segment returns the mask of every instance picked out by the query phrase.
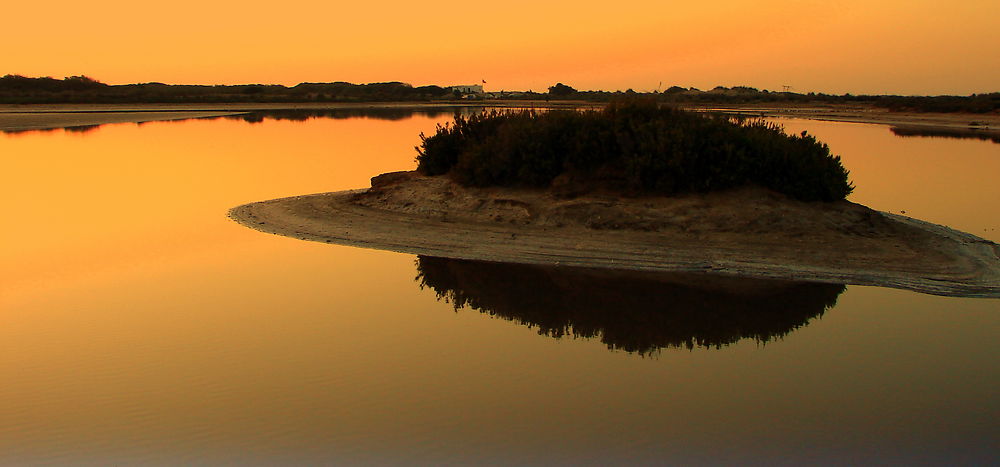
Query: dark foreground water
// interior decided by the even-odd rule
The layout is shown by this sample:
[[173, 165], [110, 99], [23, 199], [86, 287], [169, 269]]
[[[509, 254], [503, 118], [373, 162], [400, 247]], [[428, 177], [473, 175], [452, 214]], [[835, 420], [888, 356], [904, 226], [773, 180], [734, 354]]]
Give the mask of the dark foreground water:
[[[0, 135], [3, 223], [0, 263], [0, 465], [439, 464], [991, 464], [1000, 459], [1000, 300], [944, 298], [881, 288], [803, 284], [775, 287], [753, 283], [716, 283], [681, 277], [627, 277], [437, 259], [312, 243], [254, 232], [225, 219], [226, 209], [242, 203], [283, 196], [364, 187], [371, 175], [414, 167], [412, 146], [448, 114], [381, 113], [310, 119], [218, 119]], [[984, 140], [898, 136], [881, 126], [787, 120], [788, 131], [810, 130], [842, 156], [858, 187], [852, 201], [948, 225], [1000, 242], [1000, 145]]]

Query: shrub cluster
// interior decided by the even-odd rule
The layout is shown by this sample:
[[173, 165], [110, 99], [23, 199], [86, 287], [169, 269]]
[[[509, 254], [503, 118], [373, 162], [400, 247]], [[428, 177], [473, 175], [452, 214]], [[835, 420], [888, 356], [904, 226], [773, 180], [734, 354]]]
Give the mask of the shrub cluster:
[[831, 155], [828, 147], [809, 134], [787, 135], [780, 126], [760, 120], [738, 120], [731, 117], [693, 113], [648, 102], [611, 103], [602, 110], [568, 111], [494, 110], [468, 116], [456, 115], [454, 122], [438, 126], [436, 133], [429, 137], [421, 134], [421, 144], [417, 148], [418, 171], [427, 175], [447, 174], [460, 183], [469, 186], [523, 186], [548, 187], [558, 177], [590, 183], [632, 194], [671, 194], [722, 190], [750, 184], [759, 185], [804, 201], [830, 201], [844, 199], [853, 189], [838, 156]]

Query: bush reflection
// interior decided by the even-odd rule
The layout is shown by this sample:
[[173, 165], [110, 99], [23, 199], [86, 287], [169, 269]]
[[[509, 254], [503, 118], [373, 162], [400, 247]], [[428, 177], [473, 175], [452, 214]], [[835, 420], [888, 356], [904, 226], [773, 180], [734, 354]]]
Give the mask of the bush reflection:
[[654, 353], [663, 348], [722, 348], [745, 338], [766, 343], [782, 337], [820, 316], [835, 305], [845, 285], [735, 278], [693, 273], [653, 273], [497, 263], [418, 256], [416, 281], [459, 309], [465, 307], [538, 329], [539, 334], [557, 338], [567, 336], [599, 339], [611, 349], [643, 354]]
[[989, 141], [1000, 144], [1000, 134], [986, 132], [979, 126], [972, 126], [968, 128], [926, 128], [916, 127], [894, 126], [889, 129], [894, 135], [902, 137], [927, 137], [936, 138], [969, 139]]

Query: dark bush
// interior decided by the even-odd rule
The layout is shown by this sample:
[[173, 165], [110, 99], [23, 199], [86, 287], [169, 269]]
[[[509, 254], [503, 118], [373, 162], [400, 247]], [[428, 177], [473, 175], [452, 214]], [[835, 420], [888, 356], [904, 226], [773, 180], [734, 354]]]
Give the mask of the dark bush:
[[548, 88], [549, 94], [556, 97], [567, 97], [577, 93], [577, 90], [571, 87], [560, 82]]
[[831, 155], [828, 147], [807, 134], [787, 135], [780, 126], [760, 120], [737, 120], [730, 117], [693, 113], [648, 102], [612, 103], [602, 110], [582, 111], [555, 110], [547, 112], [494, 110], [468, 116], [456, 115], [453, 123], [439, 126], [434, 136], [422, 135], [417, 158], [419, 172], [428, 175], [447, 174], [460, 183], [469, 186], [519, 186], [548, 187], [558, 177], [591, 183], [602, 188], [613, 188], [628, 194], [671, 194], [722, 190], [750, 184], [762, 186], [804, 201], [830, 201], [844, 199], [854, 189], [838, 156]]

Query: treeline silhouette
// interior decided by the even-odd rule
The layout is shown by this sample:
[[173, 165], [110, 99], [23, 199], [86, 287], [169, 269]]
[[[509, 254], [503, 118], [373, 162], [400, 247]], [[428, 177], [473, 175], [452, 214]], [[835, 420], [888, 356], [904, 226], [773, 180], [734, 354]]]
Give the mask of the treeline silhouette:
[[58, 80], [51, 78], [32, 78], [16, 75], [0, 76], [0, 103], [14, 104], [95, 103], [208, 103], [281, 102], [376, 102], [399, 101], [426, 101], [453, 96], [452, 90], [435, 85], [415, 87], [405, 83], [396, 82], [357, 84], [344, 82], [322, 83], [301, 83], [295, 86], [251, 84], [245, 85], [171, 85], [160, 83], [113, 85], [104, 84], [85, 76], [76, 76]]
[[574, 111], [494, 110], [468, 116], [456, 115], [453, 123], [438, 126], [435, 134], [429, 137], [421, 134], [421, 145], [417, 147], [417, 170], [426, 175], [447, 175], [466, 186], [515, 186], [548, 187], [556, 185], [606, 189], [627, 194], [668, 194], [717, 191], [751, 184], [765, 187], [803, 201], [832, 201], [844, 199], [853, 189], [839, 157], [831, 154], [827, 146], [804, 132], [800, 135], [786, 135], [780, 126], [760, 120], [749, 120], [717, 115], [690, 112], [648, 101], [612, 102], [601, 110]]
[[[464, 95], [446, 86], [431, 85], [415, 87], [401, 82], [358, 84], [345, 82], [303, 83], [293, 86], [258, 84], [232, 85], [169, 85], [155, 82], [138, 84], [108, 85], [85, 76], [72, 76], [61, 80], [48, 77], [34, 78], [17, 75], [0, 76], [0, 103], [13, 104], [54, 103], [238, 103], [247, 102], [270, 103], [323, 102], [447, 101], [462, 98], [482, 99], [488, 96]], [[489, 98], [511, 100], [545, 100], [554, 99], [607, 102], [627, 96], [642, 96], [666, 103], [693, 105], [789, 104], [794, 105], [823, 104], [849, 104], [875, 106], [893, 111], [991, 113], [1000, 112], [1000, 92], [956, 96], [842, 95], [768, 91], [746, 86], [716, 87], [710, 90], [672, 86], [662, 91], [637, 92], [631, 89], [624, 91], [580, 91], [562, 83], [556, 83], [545, 92], [521, 91], [501, 91], [489, 93]]]
[[665, 91], [639, 92], [630, 89], [625, 91], [579, 91], [561, 83], [549, 87], [549, 96], [599, 102], [608, 102], [630, 96], [653, 98], [662, 103], [705, 105], [789, 104], [794, 105], [823, 104], [841, 104], [864, 105], [900, 112], [983, 113], [1000, 113], [1000, 92], [975, 94], [964, 96], [943, 95], [939, 96], [861, 95], [844, 94], [836, 95], [821, 93], [799, 93], [786, 91], [780, 92], [765, 90], [744, 86], [725, 87], [719, 86], [707, 91], [677, 86], [668, 87]]
[[[910, 96], [888, 95], [835, 95], [820, 93], [777, 92], [744, 87], [732, 87], [705, 91], [680, 88], [676, 91], [668, 90], [662, 93], [634, 93], [636, 95], [653, 95], [659, 102], [692, 105], [716, 105], [720, 106], [757, 104], [790, 105], [813, 105], [836, 104], [864, 105], [899, 112], [984, 113], [993, 113], [1000, 112], [1000, 93], [973, 94], [968, 96]], [[632, 93], [626, 92], [587, 91], [564, 95], [567, 98], [576, 98], [588, 101], [609, 101]]]
[[778, 339], [805, 325], [835, 305], [845, 286], [838, 284], [775, 281], [715, 276], [704, 274], [661, 273], [538, 266], [417, 256], [417, 283], [433, 290], [438, 297], [452, 304], [456, 310], [468, 308], [537, 329], [539, 334], [557, 338], [565, 337], [598, 338], [610, 349], [647, 355], [664, 348], [720, 348], [748, 338], [763, 344]]

